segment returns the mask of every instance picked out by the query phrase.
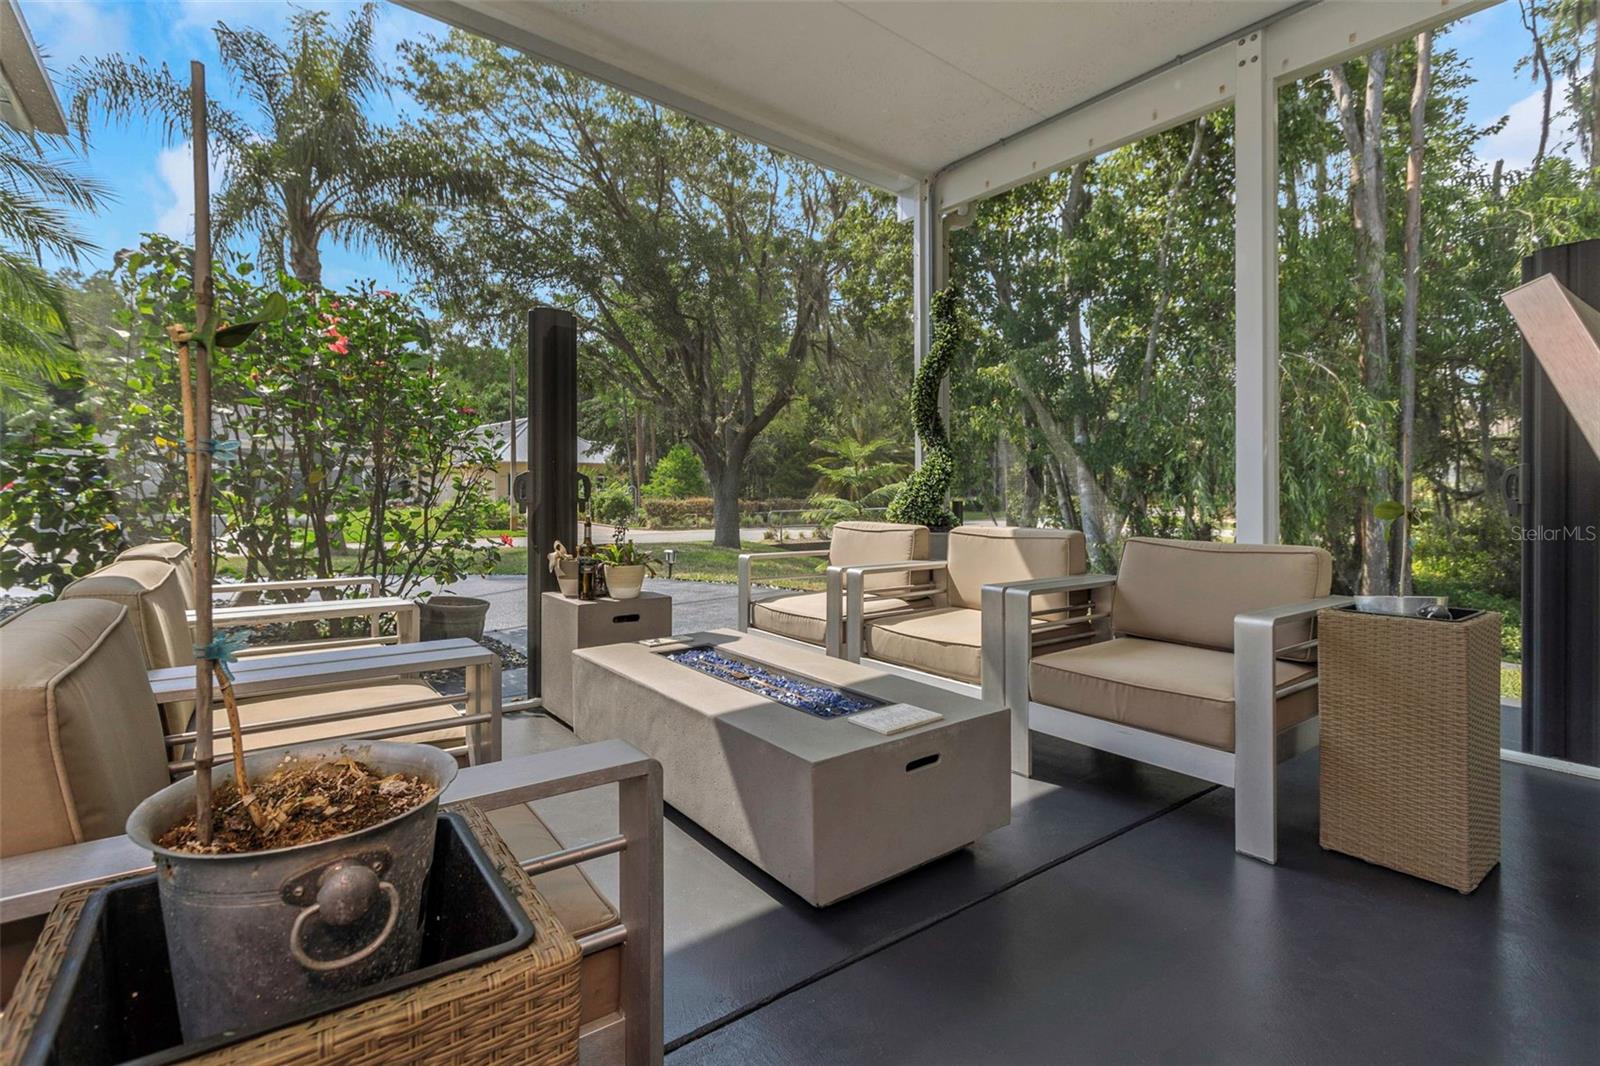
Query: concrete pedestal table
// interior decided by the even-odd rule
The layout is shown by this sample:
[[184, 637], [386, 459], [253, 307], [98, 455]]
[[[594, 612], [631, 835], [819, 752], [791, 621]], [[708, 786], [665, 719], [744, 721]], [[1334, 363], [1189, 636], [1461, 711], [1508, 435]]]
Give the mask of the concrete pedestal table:
[[622, 600], [609, 598], [587, 601], [567, 597], [557, 592], [543, 592], [540, 630], [540, 676], [543, 707], [564, 723], [573, 725], [573, 689], [572, 654], [576, 649], [669, 636], [672, 628], [670, 596], [644, 590], [637, 598]]
[[[574, 653], [574, 729], [582, 740], [624, 739], [662, 763], [665, 801], [811, 903], [824, 906], [965, 846], [1010, 821], [1009, 718], [1002, 709], [941, 689], [757, 635], [719, 630], [674, 636], [670, 642], [614, 645]], [[702, 646], [776, 670], [883, 700], [937, 711], [943, 719], [893, 735], [882, 735], [841, 717], [821, 719], [666, 658], [671, 652]]]

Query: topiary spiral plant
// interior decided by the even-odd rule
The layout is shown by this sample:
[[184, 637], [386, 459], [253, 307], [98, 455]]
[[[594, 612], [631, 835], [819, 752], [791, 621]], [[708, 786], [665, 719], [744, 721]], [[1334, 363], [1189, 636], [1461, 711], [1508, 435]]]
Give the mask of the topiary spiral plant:
[[932, 342], [928, 356], [915, 373], [912, 391], [912, 409], [915, 428], [923, 444], [923, 460], [887, 508], [886, 517], [889, 521], [922, 524], [933, 530], [949, 530], [957, 521], [946, 500], [954, 472], [954, 460], [939, 409], [940, 386], [959, 352], [970, 340], [960, 290], [950, 285], [934, 295], [931, 308]]

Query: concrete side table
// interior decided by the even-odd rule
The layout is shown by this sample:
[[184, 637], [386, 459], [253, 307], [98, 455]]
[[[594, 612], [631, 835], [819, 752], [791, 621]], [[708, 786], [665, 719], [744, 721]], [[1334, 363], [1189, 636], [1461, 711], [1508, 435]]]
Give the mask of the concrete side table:
[[567, 597], [557, 592], [543, 592], [540, 632], [541, 695], [544, 709], [569, 726], [573, 722], [572, 653], [577, 649], [671, 636], [672, 630], [671, 597], [660, 593], [644, 591], [637, 598], [626, 600], [609, 598], [587, 601]]

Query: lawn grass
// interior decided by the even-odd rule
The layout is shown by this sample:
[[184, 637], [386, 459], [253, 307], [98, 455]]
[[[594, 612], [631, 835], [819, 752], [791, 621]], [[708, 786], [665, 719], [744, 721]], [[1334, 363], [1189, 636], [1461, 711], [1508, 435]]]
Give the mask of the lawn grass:
[[1522, 697], [1522, 678], [1520, 665], [1512, 663], [1503, 663], [1500, 674], [1500, 693], [1502, 700], [1512, 700], [1520, 702]]
[[[717, 547], [706, 541], [640, 545], [655, 554], [657, 576], [667, 577], [663, 551], [673, 549], [675, 558], [672, 577], [681, 580], [734, 584], [737, 580], [737, 557], [742, 552], [766, 553], [773, 558], [754, 561], [752, 571], [754, 581], [765, 586], [808, 591], [822, 591], [826, 558], [813, 556], [798, 556], [792, 553], [772, 550], [769, 545], [759, 542], [746, 542], [738, 549]], [[526, 573], [528, 551], [524, 548], [501, 549], [493, 574], [513, 575]]]

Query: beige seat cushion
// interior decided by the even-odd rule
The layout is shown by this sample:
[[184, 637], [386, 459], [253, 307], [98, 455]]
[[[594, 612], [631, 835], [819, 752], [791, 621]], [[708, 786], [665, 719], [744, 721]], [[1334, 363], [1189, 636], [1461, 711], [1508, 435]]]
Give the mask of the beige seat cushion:
[[194, 603], [192, 559], [187, 545], [174, 541], [148, 543], [129, 548], [119, 554], [117, 560], [139, 559], [164, 561], [175, 568], [179, 585], [184, 595], [186, 604], [192, 608]]
[[[1327, 595], [1331, 584], [1331, 556], [1320, 548], [1282, 545], [1243, 545], [1132, 537], [1125, 546], [1112, 604], [1112, 625], [1117, 636], [1132, 636], [1232, 651], [1234, 616], [1247, 611], [1302, 602]], [[1309, 622], [1297, 632], [1284, 634], [1284, 645], [1309, 639]]]
[[[982, 612], [978, 609], [947, 607], [914, 612], [902, 617], [869, 623], [864, 634], [863, 650], [865, 657], [910, 667], [930, 673], [974, 684], [981, 682]], [[1040, 649], [1058, 646], [1065, 640], [1078, 635], [1076, 629], [1073, 633], [1051, 634], [1049, 642], [1041, 645]], [[1058, 615], [1045, 615], [1034, 620], [1035, 626], [1044, 626], [1060, 619]]]
[[[577, 938], [608, 927], [617, 921], [617, 913], [580, 868], [574, 866], [552, 871], [533, 878], [534, 883], [568, 933]], [[585, 956], [580, 967], [581, 1023], [590, 1022], [620, 1009], [621, 945]], [[561, 850], [565, 846], [527, 804], [486, 812], [491, 823], [517, 859], [525, 861]]]
[[[434, 689], [420, 681], [390, 681], [350, 688], [294, 694], [262, 699], [247, 699], [240, 702], [241, 724], [283, 723], [283, 727], [244, 736], [245, 748], [251, 751], [325, 739], [353, 732], [363, 732], [460, 716], [460, 712], [444, 697], [435, 705], [356, 719], [299, 726], [293, 724], [297, 719], [344, 710], [378, 707], [382, 705], [436, 696]], [[395, 738], [450, 747], [462, 743], [466, 734], [465, 726], [450, 726]], [[214, 712], [213, 727], [219, 752], [229, 744], [226, 715], [220, 705]]]
[[[189, 608], [178, 576], [179, 570], [164, 560], [135, 558], [119, 560], [72, 582], [62, 593], [62, 600], [91, 599], [107, 601], [126, 607], [148, 670], [194, 666], [194, 643], [186, 613]], [[193, 702], [163, 704], [162, 711], [167, 733], [184, 730], [193, 712]]]
[[[821, 646], [824, 642], [826, 627], [826, 593], [818, 592], [779, 597], [762, 601], [753, 605], [752, 624], [755, 629]], [[869, 597], [863, 600], [863, 615], [868, 618], [908, 609], [909, 605], [905, 600], [886, 597], [876, 599]]]
[[[1031, 696], [1034, 701], [1229, 751], [1233, 750], [1235, 734], [1234, 657], [1230, 652], [1134, 638], [1121, 638], [1036, 656], [1030, 671]], [[1278, 731], [1305, 720], [1317, 712], [1317, 694], [1314, 687], [1279, 701], [1274, 713]], [[1312, 675], [1313, 666], [1279, 660], [1274, 671], [1279, 687]]]
[[[1085, 572], [1087, 563], [1084, 537], [1080, 531], [963, 525], [951, 531], [948, 548], [948, 602], [951, 607], [982, 608], [982, 586], [988, 584], [1038, 578], [1077, 575]], [[1035, 607], [1063, 607], [1067, 602], [1066, 594], [1037, 597]]]
[[[927, 559], [929, 552], [929, 529], [921, 525], [850, 520], [836, 523], [830, 536], [829, 564], [835, 566], [863, 565], [894, 562], [910, 559]], [[885, 588], [905, 585], [912, 582], [909, 572], [890, 572], [863, 576], [864, 588]], [[922, 583], [926, 578], [918, 574], [917, 582]]]
[[127, 609], [101, 599], [63, 600], [30, 607], [0, 622], [0, 828], [0, 855], [9, 856], [123, 833], [126, 817], [137, 803], [169, 783], [161, 724]]

